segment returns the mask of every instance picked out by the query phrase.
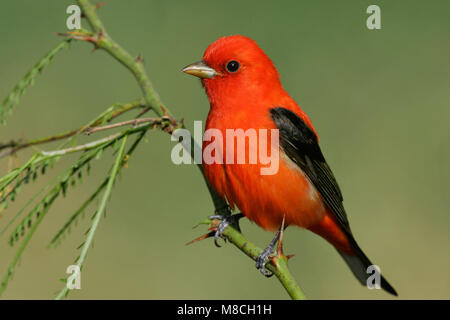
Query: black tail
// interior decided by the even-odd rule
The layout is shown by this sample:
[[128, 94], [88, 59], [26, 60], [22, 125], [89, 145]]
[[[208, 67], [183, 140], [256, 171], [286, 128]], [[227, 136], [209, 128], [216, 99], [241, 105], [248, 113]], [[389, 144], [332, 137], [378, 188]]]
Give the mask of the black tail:
[[[371, 275], [371, 273], [367, 273], [367, 268], [373, 264], [359, 247], [353, 237], [351, 237], [352, 248], [356, 255], [349, 255], [338, 250], [338, 251], [348, 265], [355, 276], [359, 280], [362, 285], [367, 286], [367, 280]], [[398, 296], [397, 292], [395, 290], [381, 274], [381, 282], [380, 284], [381, 288], [393, 295]]]

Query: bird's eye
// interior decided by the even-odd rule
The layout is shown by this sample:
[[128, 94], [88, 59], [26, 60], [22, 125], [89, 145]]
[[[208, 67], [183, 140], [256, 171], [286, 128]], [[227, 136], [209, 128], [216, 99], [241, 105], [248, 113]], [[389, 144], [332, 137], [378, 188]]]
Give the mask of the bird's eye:
[[229, 72], [233, 73], [237, 71], [238, 71], [238, 70], [240, 66], [239, 62], [234, 60], [233, 60], [229, 62], [228, 62], [226, 66], [226, 68]]

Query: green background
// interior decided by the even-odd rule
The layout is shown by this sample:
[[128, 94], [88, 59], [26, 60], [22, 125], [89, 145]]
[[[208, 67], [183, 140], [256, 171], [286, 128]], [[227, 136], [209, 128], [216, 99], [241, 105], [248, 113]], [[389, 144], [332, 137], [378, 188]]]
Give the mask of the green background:
[[[450, 220], [449, 215], [450, 105], [450, 1], [158, 1], [127, 1], [109, 0], [98, 12], [110, 35], [134, 55], [143, 53], [147, 70], [162, 99], [174, 114], [192, 128], [194, 120], [204, 120], [208, 111], [208, 102], [199, 81], [180, 72], [181, 67], [200, 59], [206, 46], [222, 35], [241, 34], [254, 38], [276, 64], [286, 89], [312, 119], [321, 137], [321, 146], [344, 192], [345, 204], [356, 239], [404, 299], [450, 299]], [[82, 273], [82, 289], [71, 293], [71, 299], [287, 299], [287, 294], [275, 278], [267, 279], [254, 269], [254, 263], [230, 244], [218, 250], [210, 239], [191, 246], [183, 244], [205, 232], [205, 227], [191, 228], [214, 210], [198, 169], [193, 165], [174, 166], [170, 159], [171, 143], [169, 135], [155, 131], [148, 134], [149, 143], [140, 146], [113, 191], [106, 218], [102, 220]], [[19, 137], [34, 138], [58, 133], [81, 126], [115, 102], [129, 102], [141, 96], [132, 74], [103, 51], [92, 52], [92, 45], [74, 42], [70, 49], [58, 55], [52, 64], [27, 92], [5, 126], [0, 126], [0, 143]], [[93, 206], [58, 249], [47, 249], [46, 245], [58, 229], [102, 180], [113, 159], [109, 153], [94, 163], [91, 175], [65, 198], [57, 201], [27, 248], [2, 299], [50, 299], [64, 285], [59, 280], [78, 255], [77, 249], [89, 224]], [[0, 96], [5, 97], [30, 67], [60, 41], [54, 32], [66, 32], [66, 7], [75, 1], [21, 1], [2, 1], [0, 8]], [[285, 252], [296, 255], [288, 264], [309, 299], [384, 299], [392, 296], [378, 290], [370, 291], [359, 285], [335, 250], [319, 237], [298, 228], [288, 228], [285, 237]], [[17, 201], [1, 214], [1, 229], [31, 196], [76, 158], [62, 161], [36, 183], [28, 186], [21, 192]], [[242, 227], [245, 234], [260, 246], [265, 246], [273, 235], [244, 220]], [[382, 30], [366, 29], [366, 7], [375, 3], [381, 6]], [[0, 244], [0, 275], [4, 274], [16, 250], [7, 245], [8, 237], [2, 237]], [[29, 150], [20, 153], [17, 159], [0, 159], [0, 174], [24, 162], [33, 152]], [[78, 142], [94, 140], [98, 137], [84, 137]], [[41, 149], [50, 150], [57, 145], [43, 145]]]

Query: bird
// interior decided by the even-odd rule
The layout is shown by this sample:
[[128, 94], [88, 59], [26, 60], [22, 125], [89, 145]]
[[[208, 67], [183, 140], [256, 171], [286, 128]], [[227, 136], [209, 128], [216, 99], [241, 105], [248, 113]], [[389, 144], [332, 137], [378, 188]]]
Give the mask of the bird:
[[[327, 240], [340, 254], [354, 275], [362, 285], [367, 285], [367, 281], [371, 274], [366, 269], [373, 264], [358, 245], [353, 235], [343, 203], [342, 192], [320, 148], [318, 134], [309, 117], [283, 88], [278, 71], [272, 61], [253, 39], [242, 35], [223, 36], [207, 47], [201, 61], [191, 64], [181, 70], [185, 73], [200, 78], [211, 106], [206, 120], [205, 131], [212, 129], [221, 133], [226, 144], [236, 137], [227, 137], [226, 130], [256, 130], [258, 140], [263, 138], [269, 151], [278, 153], [279, 163], [276, 173], [263, 175], [261, 170], [264, 166], [263, 162], [250, 163], [248, 153], [244, 162], [224, 161], [230, 151], [238, 152], [237, 147], [229, 149], [219, 143], [215, 151], [223, 161], [203, 161], [204, 174], [208, 182], [234, 211], [237, 207], [240, 211], [240, 215], [234, 214], [238, 219], [244, 216], [267, 231], [275, 232], [275, 236], [267, 248], [256, 258], [256, 267], [265, 275], [269, 277], [270, 273], [265, 267], [284, 228], [294, 226], [309, 230]], [[398, 293], [381, 274], [380, 287], [394, 296]], [[219, 216], [223, 220], [218, 229], [222, 231], [230, 224], [231, 218], [224, 216]], [[277, 143], [272, 143], [271, 134], [262, 135], [260, 129], [277, 133], [278, 137]], [[204, 138], [202, 148], [204, 152], [213, 141]], [[244, 152], [251, 153], [249, 143], [244, 146]], [[236, 154], [232, 154], [229, 160], [236, 160]]]

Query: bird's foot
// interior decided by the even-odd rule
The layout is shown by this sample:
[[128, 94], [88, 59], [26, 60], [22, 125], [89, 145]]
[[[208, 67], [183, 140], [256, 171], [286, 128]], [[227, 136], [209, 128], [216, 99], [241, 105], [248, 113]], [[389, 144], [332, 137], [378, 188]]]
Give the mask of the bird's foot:
[[257, 256], [256, 263], [256, 267], [265, 277], [269, 277], [273, 276], [273, 273], [265, 268], [265, 265], [269, 262], [269, 258], [272, 254], [274, 249], [274, 246], [269, 245], [269, 246], [265, 248], [261, 254]]
[[[265, 268], [266, 264], [270, 261], [273, 261], [274, 257], [270, 257], [274, 252], [275, 247], [278, 241], [277, 254], [278, 258], [284, 256], [282, 247], [283, 237], [285, 225], [284, 224], [285, 222], [284, 217], [280, 228], [273, 239], [270, 243], [256, 259], [256, 267], [264, 276], [269, 277], [273, 276], [273, 272], [270, 271]], [[291, 257], [289, 255], [288, 259]]]
[[241, 213], [237, 213], [239, 214], [227, 215], [215, 215], [209, 216], [209, 219], [214, 219], [221, 220], [214, 235], [214, 242], [217, 247], [221, 247], [218, 242], [218, 239], [221, 238], [225, 240], [224, 236], [223, 238], [223, 233], [227, 227], [231, 225], [235, 228], [240, 231], [239, 222], [240, 219], [244, 217], [245, 216]]
[[268, 246], [264, 249], [262, 253], [257, 257], [256, 262], [256, 267], [263, 275], [267, 277], [272, 277], [273, 273], [265, 268], [265, 266], [269, 261], [270, 256], [273, 254], [274, 250], [276, 244], [280, 238], [281, 231], [279, 230], [278, 230], [275, 236]]

